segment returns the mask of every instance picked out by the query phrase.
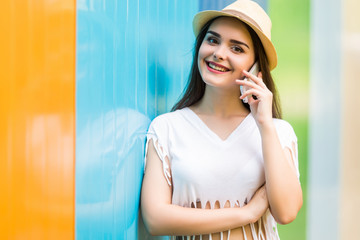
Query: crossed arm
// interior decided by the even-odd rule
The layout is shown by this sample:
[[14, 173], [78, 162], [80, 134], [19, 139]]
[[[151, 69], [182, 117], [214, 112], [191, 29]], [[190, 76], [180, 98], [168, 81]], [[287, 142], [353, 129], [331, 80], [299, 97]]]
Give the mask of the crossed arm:
[[[172, 189], [167, 183], [163, 175], [162, 168], [162, 163], [157, 154], [152, 141], [150, 140], [147, 155], [147, 163], [143, 182], [141, 198], [141, 209], [145, 225], [151, 235], [197, 235], [224, 231], [256, 222], [265, 212], [269, 206], [267, 194], [268, 189], [264, 186], [258, 190], [250, 202], [246, 206], [239, 208], [207, 209], [187, 208], [171, 204]], [[289, 217], [284, 220], [291, 220]], [[279, 212], [282, 213], [282, 208]]]
[[283, 149], [277, 136], [276, 129], [272, 122], [264, 123], [260, 129], [259, 127], [262, 137], [262, 148], [264, 161], [266, 188], [271, 213], [276, 221], [281, 224], [287, 224], [293, 221], [295, 218], [302, 205], [302, 191], [301, 186], [296, 174], [296, 170], [291, 152], [295, 152], [295, 142], [291, 150], [287, 148]]
[[241, 208], [205, 209], [187, 208], [171, 204], [172, 188], [168, 185], [166, 180], [163, 175], [161, 161], [158, 156], [154, 147], [152, 140], [150, 140], [147, 155], [147, 161], [143, 183], [141, 197], [141, 209], [145, 225], [151, 235], [196, 235], [224, 231], [248, 224], [252, 222], [256, 222], [264, 213], [268, 207], [265, 189], [260, 190], [249, 204]]

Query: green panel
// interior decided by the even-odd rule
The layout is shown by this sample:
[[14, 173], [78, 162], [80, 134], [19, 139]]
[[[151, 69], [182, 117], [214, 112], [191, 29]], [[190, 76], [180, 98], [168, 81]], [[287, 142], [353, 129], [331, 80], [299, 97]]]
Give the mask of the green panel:
[[309, 0], [294, 0], [290, 1], [280, 0], [269, 0], [269, 13], [273, 23], [272, 38], [278, 53], [279, 58], [277, 67], [273, 72], [281, 98], [283, 108], [284, 118], [291, 123], [298, 137], [299, 154], [300, 178], [303, 191], [303, 195], [304, 203], [295, 221], [287, 225], [283, 226], [279, 225], [279, 231], [281, 239], [302, 240], [306, 239], [307, 184], [308, 175], [307, 173], [308, 151], [308, 126], [309, 72], [309, 60], [310, 56], [309, 47], [310, 32], [309, 19], [310, 13], [309, 4]]

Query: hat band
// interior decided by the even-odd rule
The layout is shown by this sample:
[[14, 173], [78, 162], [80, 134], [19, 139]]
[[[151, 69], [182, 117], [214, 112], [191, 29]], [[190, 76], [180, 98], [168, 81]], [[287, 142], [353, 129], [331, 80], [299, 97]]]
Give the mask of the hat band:
[[251, 18], [244, 14], [235, 10], [231, 10], [225, 9], [227, 10], [221, 10], [221, 12], [227, 13], [233, 15], [237, 17], [241, 20], [244, 20], [250, 23], [256, 27], [263, 32], [263, 31], [259, 25]]

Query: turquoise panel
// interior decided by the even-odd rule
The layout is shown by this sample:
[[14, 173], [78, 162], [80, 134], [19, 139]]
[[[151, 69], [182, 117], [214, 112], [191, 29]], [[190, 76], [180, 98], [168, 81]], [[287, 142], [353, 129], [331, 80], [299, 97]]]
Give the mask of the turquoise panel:
[[197, 1], [189, 0], [170, 1], [164, 0], [121, 1], [77, 0], [76, 87], [76, 204], [75, 208], [76, 220], [76, 239], [144, 239], [138, 233], [138, 213], [140, 190], [143, 173], [143, 167], [145, 135], [150, 121], [157, 115], [169, 110], [179, 96], [186, 82], [191, 62], [194, 38], [191, 27], [192, 18], [199, 8]]
[[[236, 1], [234, 0], [199, 0], [199, 10], [220, 10], [232, 3]], [[268, 9], [268, 0], [252, 0], [258, 3], [261, 7], [267, 11]]]

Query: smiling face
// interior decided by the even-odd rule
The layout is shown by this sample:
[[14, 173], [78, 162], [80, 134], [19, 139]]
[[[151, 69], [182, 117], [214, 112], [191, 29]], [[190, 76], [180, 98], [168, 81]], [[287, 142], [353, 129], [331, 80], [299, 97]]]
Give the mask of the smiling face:
[[253, 64], [255, 60], [255, 56], [253, 44], [250, 34], [246, 28], [245, 24], [234, 18], [228, 17], [220, 17], [213, 22], [210, 26], [200, 47], [198, 57], [198, 64], [201, 77], [206, 84], [211, 86], [224, 88], [235, 87], [239, 87], [235, 83], [235, 79], [241, 79], [245, 76], [242, 73], [243, 69], [248, 70]]

